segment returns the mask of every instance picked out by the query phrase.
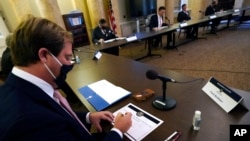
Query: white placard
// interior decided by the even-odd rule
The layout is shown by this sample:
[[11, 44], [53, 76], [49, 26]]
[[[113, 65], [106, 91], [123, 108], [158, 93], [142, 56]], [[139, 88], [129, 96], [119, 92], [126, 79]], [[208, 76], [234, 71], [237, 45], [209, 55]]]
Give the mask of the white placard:
[[114, 113], [115, 117], [119, 112], [123, 114], [124, 114], [127, 112], [133, 113], [132, 114], [132, 125], [128, 131], [124, 134], [131, 140], [134, 141], [139, 141], [146, 137], [146, 136], [163, 123], [163, 121], [156, 117], [152, 115], [147, 112], [136, 106], [131, 103], [128, 104], [115, 112]]
[[238, 9], [234, 9], [234, 13], [240, 12], [240, 10]]
[[240, 103], [243, 101], [243, 97], [242, 97], [233, 91], [229, 88], [224, 85], [217, 80], [212, 77], [211, 77], [209, 81], [207, 83], [202, 89], [209, 97], [213, 100], [224, 110], [228, 113]]
[[101, 58], [102, 54], [100, 51], [96, 51], [94, 55], [93, 59], [99, 60]]
[[217, 17], [216, 15], [213, 15], [209, 16], [209, 19], [213, 19]]
[[181, 22], [180, 27], [184, 27], [188, 25], [187, 23], [182, 23]]
[[126, 38], [128, 42], [132, 41], [137, 40], [137, 37], [135, 36], [130, 37]]

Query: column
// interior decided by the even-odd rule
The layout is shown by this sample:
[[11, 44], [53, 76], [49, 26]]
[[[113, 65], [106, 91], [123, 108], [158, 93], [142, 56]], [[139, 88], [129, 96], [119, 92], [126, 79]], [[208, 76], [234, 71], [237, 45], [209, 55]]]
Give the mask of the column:
[[166, 16], [170, 21], [171, 24], [175, 23], [174, 22], [174, 7], [175, 3], [174, 0], [166, 0], [166, 5], [165, 3], [166, 11]]

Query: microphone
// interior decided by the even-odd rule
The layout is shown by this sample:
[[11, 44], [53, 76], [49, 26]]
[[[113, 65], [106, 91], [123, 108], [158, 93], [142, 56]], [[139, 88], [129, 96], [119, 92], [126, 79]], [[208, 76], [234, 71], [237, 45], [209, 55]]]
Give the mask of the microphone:
[[168, 82], [175, 82], [173, 83], [177, 82], [173, 79], [172, 79], [159, 75], [158, 74], [156, 71], [152, 70], [148, 70], [146, 73], [146, 77], [151, 80], [160, 79], [162, 82], [162, 87], [163, 95], [161, 96], [156, 97], [152, 103], [152, 104], [156, 109], [163, 110], [168, 110], [173, 109], [176, 105], [176, 101], [173, 99], [169, 97], [166, 97], [166, 87], [167, 89], [166, 84]]
[[163, 81], [176, 83], [177, 82], [173, 79], [169, 78], [159, 75], [158, 74], [156, 71], [152, 70], [148, 70], [146, 73], [146, 77], [151, 80], [159, 79]]

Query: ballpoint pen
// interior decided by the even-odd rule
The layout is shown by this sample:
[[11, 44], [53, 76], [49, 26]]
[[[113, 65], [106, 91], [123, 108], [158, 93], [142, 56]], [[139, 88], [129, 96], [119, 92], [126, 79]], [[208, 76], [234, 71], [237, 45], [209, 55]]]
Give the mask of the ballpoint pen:
[[180, 137], [182, 134], [182, 132], [180, 130], [177, 135], [171, 140], [173, 141], [177, 141]]
[[175, 137], [178, 133], [178, 131], [176, 131], [173, 133], [166, 139], [163, 141], [169, 141], [173, 139], [173, 137]]

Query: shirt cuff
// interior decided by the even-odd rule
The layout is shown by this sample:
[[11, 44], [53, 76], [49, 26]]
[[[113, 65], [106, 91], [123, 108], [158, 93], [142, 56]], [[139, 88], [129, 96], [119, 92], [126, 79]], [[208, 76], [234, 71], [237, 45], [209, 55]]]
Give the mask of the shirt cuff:
[[116, 128], [112, 128], [111, 131], [113, 131], [117, 133], [118, 133], [122, 140], [123, 137], [123, 134], [120, 130]]
[[90, 121], [89, 117], [90, 113], [89, 111], [86, 115], [86, 123], [91, 124]]

